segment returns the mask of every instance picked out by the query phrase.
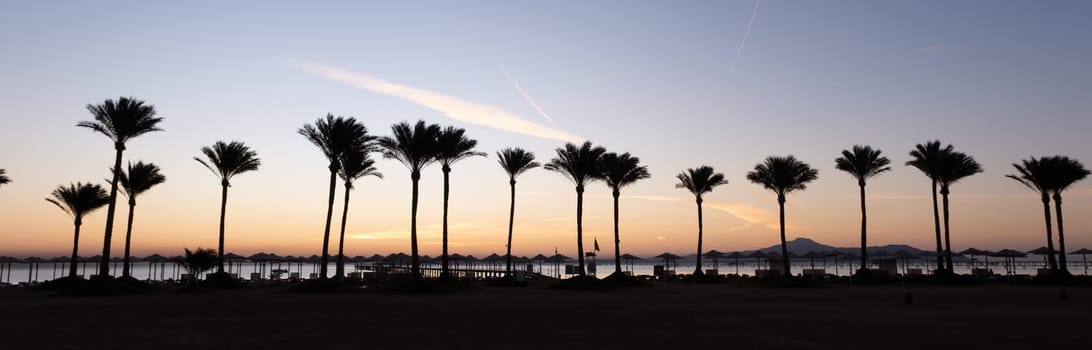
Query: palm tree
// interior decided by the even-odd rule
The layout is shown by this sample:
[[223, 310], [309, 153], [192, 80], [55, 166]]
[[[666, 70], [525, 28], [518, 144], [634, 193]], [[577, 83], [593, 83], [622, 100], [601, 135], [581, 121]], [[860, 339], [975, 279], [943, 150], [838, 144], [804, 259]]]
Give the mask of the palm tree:
[[52, 197], [45, 200], [55, 205], [68, 214], [74, 219], [74, 236], [73, 249], [71, 257], [69, 276], [76, 277], [77, 271], [77, 259], [80, 230], [83, 217], [96, 209], [101, 208], [109, 203], [109, 198], [107, 192], [100, 186], [96, 184], [75, 183], [68, 186], [60, 186], [51, 193]]
[[190, 282], [192, 284], [196, 284], [197, 278], [200, 274], [212, 269], [213, 267], [217, 266], [218, 256], [216, 252], [210, 249], [202, 248], [198, 247], [196, 250], [192, 251], [187, 248], [184, 248], [184, 256], [180, 263], [188, 270], [191, 277]]
[[10, 183], [10, 179], [6, 176], [6, 172], [5, 169], [0, 169], [0, 185]]
[[144, 163], [139, 161], [136, 163], [129, 163], [127, 171], [118, 171], [119, 177], [120, 189], [128, 198], [129, 211], [128, 215], [123, 263], [123, 271], [122, 275], [125, 277], [130, 277], [130, 256], [131, 238], [134, 214], [134, 210], [136, 205], [136, 197], [140, 194], [163, 182], [167, 179], [160, 172], [160, 168], [152, 163]]
[[[82, 121], [77, 123], [77, 127], [84, 127], [107, 136], [114, 143], [115, 153], [115, 161], [112, 169], [121, 169], [123, 153], [126, 148], [126, 141], [150, 132], [163, 131], [157, 126], [163, 119], [155, 117], [156, 113], [153, 105], [146, 105], [144, 101], [128, 97], [120, 97], [117, 101], [109, 99], [98, 105], [87, 105], [86, 107], [93, 117], [94, 121]], [[105, 276], [109, 275], [110, 261], [110, 252], [119, 176], [115, 171], [112, 177], [107, 216], [105, 227], [105, 235], [99, 275]]]
[[437, 161], [442, 165], [443, 181], [443, 204], [442, 235], [441, 277], [449, 277], [448, 238], [448, 212], [449, 190], [449, 175], [453, 164], [460, 160], [476, 156], [487, 156], [484, 152], [473, 151], [478, 141], [465, 137], [465, 129], [449, 127], [443, 129], [438, 136], [438, 146]]
[[1056, 164], [1055, 168], [1058, 169], [1058, 181], [1053, 191], [1053, 197], [1058, 225], [1058, 232], [1060, 268], [1063, 274], [1069, 274], [1067, 265], [1062, 208], [1062, 198], [1061, 193], [1073, 184], [1082, 180], [1090, 174], [1089, 170], [1085, 169], [1082, 163], [1075, 159], [1071, 159], [1064, 156], [1051, 157]]
[[854, 145], [852, 150], [842, 150], [842, 157], [835, 159], [837, 169], [847, 172], [857, 180], [860, 191], [860, 204], [862, 217], [861, 222], [861, 244], [860, 263], [862, 272], [867, 271], [867, 220], [865, 187], [868, 179], [884, 172], [890, 171], [890, 160], [882, 155], [879, 149], [874, 150], [869, 146]]
[[583, 194], [587, 184], [596, 180], [600, 180], [601, 170], [601, 160], [606, 151], [603, 147], [595, 146], [589, 141], [585, 141], [580, 147], [572, 143], [568, 143], [562, 148], [556, 149], [556, 157], [552, 159], [543, 167], [547, 170], [558, 172], [574, 183], [577, 196], [577, 238], [579, 273], [580, 277], [586, 275], [584, 254], [582, 238], [582, 209]]
[[369, 157], [369, 153], [361, 150], [355, 150], [345, 153], [342, 157], [339, 175], [344, 182], [345, 190], [343, 216], [342, 215], [337, 261], [337, 266], [335, 276], [339, 279], [344, 278], [344, 241], [348, 210], [349, 206], [350, 193], [354, 188], [353, 184], [355, 180], [367, 176], [374, 176], [382, 179], [383, 175], [379, 172], [375, 166], [375, 160]]
[[790, 262], [790, 257], [788, 253], [785, 232], [785, 214], [784, 206], [787, 193], [799, 190], [805, 190], [807, 183], [817, 179], [818, 171], [812, 168], [807, 164], [790, 155], [785, 157], [772, 156], [767, 158], [763, 163], [756, 165], [753, 171], [747, 174], [747, 179], [753, 183], [762, 185], [766, 188], [776, 193], [779, 207], [779, 216], [781, 247], [781, 254], [783, 258], [783, 268], [787, 278], [791, 277]]
[[208, 161], [195, 157], [194, 159], [210, 170], [221, 180], [222, 194], [219, 227], [219, 239], [217, 265], [217, 273], [223, 273], [225, 232], [225, 220], [228, 188], [233, 177], [242, 173], [257, 170], [260, 165], [260, 160], [255, 152], [242, 142], [234, 141], [228, 143], [218, 141], [210, 147], [202, 147], [201, 151], [206, 157]]
[[621, 189], [638, 181], [650, 177], [647, 167], [641, 165], [638, 157], [631, 156], [628, 152], [620, 155], [612, 152], [603, 155], [601, 162], [602, 172], [600, 176], [604, 179], [608, 186], [612, 189], [614, 222], [615, 270], [615, 275], [622, 276], [621, 265], [619, 225], [619, 198]]
[[939, 209], [937, 193], [938, 191], [938, 177], [941, 160], [942, 160], [955, 150], [951, 144], [941, 148], [941, 143], [938, 139], [921, 144], [916, 145], [914, 150], [910, 151], [910, 155], [913, 159], [905, 163], [905, 165], [914, 167], [930, 178], [932, 186], [932, 195], [937, 261], [937, 270], [944, 270], [945, 266], [944, 261]]
[[511, 190], [511, 198], [508, 237], [506, 247], [506, 275], [511, 275], [512, 270], [511, 247], [512, 243], [514, 220], [516, 191], [515, 190], [517, 176], [529, 170], [540, 166], [540, 164], [534, 161], [534, 154], [520, 148], [507, 148], [497, 153], [498, 162], [509, 176], [509, 182]]
[[[1039, 158], [1032, 158], [1022, 161], [1022, 164], [1013, 164], [1020, 175], [1005, 175], [1012, 179], [1039, 193], [1043, 205], [1047, 236], [1048, 262], [1051, 272], [1058, 272], [1060, 263], [1062, 272], [1068, 273], [1066, 266], [1064, 242], [1063, 223], [1061, 209], [1061, 197], [1060, 193], [1071, 185], [1087, 176], [1088, 172], [1080, 162], [1063, 156], [1051, 156]], [[1050, 216], [1050, 203], [1052, 193], [1055, 201], [1055, 211], [1058, 215], [1059, 261], [1055, 259], [1055, 252], [1052, 233], [1052, 222]]]
[[416, 278], [421, 278], [418, 249], [417, 230], [417, 212], [419, 192], [419, 182], [422, 169], [435, 161], [438, 150], [438, 138], [442, 128], [435, 124], [426, 124], [423, 120], [419, 120], [413, 127], [407, 122], [402, 122], [392, 126], [392, 136], [378, 138], [378, 144], [383, 150], [384, 157], [398, 160], [410, 170], [410, 176], [412, 183], [411, 206], [411, 273]]
[[341, 167], [341, 159], [347, 152], [358, 151], [368, 152], [373, 151], [372, 147], [375, 137], [368, 134], [365, 126], [352, 117], [344, 117], [327, 114], [325, 119], [319, 118], [314, 125], [307, 124], [299, 129], [298, 133], [306, 137], [310, 142], [319, 147], [329, 162], [328, 168], [330, 172], [329, 181], [328, 209], [326, 215], [319, 278], [326, 279], [327, 275], [329, 235], [334, 205], [337, 175]]
[[698, 233], [697, 260], [694, 275], [699, 276], [704, 274], [701, 268], [703, 233], [703, 214], [702, 207], [704, 194], [712, 192], [715, 187], [728, 183], [723, 174], [715, 172], [712, 167], [703, 165], [697, 168], [691, 168], [683, 172], [676, 175], [679, 181], [675, 188], [684, 188], [690, 191], [695, 197], [698, 210]]
[[946, 269], [950, 272], [954, 271], [951, 253], [949, 215], [949, 197], [951, 185], [963, 178], [979, 173], [983, 171], [978, 162], [971, 157], [961, 152], [951, 152], [945, 157], [941, 159], [938, 177], [941, 189], [940, 193], [942, 197], [944, 230], [945, 240], [945, 251]]

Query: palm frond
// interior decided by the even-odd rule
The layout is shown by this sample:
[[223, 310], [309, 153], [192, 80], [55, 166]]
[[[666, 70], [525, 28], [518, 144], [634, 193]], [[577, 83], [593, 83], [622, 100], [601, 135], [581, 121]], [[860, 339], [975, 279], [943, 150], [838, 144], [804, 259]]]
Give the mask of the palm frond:
[[392, 125], [392, 135], [378, 138], [377, 142], [385, 158], [398, 160], [410, 170], [412, 174], [419, 174], [424, 167], [436, 161], [436, 156], [438, 152], [438, 139], [441, 129], [437, 124], [426, 124], [423, 120], [419, 120], [413, 127], [407, 121]]
[[160, 168], [154, 164], [139, 161], [136, 163], [129, 163], [126, 171], [118, 172], [119, 187], [125, 195], [131, 198], [136, 196], [152, 188], [153, 187], [166, 181], [165, 176], [160, 173]]
[[601, 172], [601, 159], [606, 150], [602, 147], [593, 145], [590, 141], [586, 141], [582, 145], [578, 146], [572, 143], [568, 143], [562, 148], [556, 149], [556, 157], [550, 160], [544, 167], [547, 170], [553, 171], [561, 174], [567, 178], [580, 188], [592, 181], [599, 180]]
[[448, 126], [441, 131], [437, 138], [438, 147], [436, 157], [443, 167], [448, 168], [457, 161], [468, 158], [478, 156], [486, 157], [486, 153], [472, 150], [477, 146], [477, 141], [469, 138], [465, 136], [465, 129]]
[[66, 186], [62, 185], [55, 189], [51, 194], [52, 198], [45, 199], [60, 208], [67, 214], [79, 221], [84, 215], [109, 203], [109, 194], [100, 185], [88, 183], [79, 182]]
[[498, 162], [503, 169], [507, 172], [509, 176], [513, 179], [519, 175], [531, 169], [541, 166], [542, 165], [534, 161], [535, 157], [533, 153], [527, 151], [521, 148], [507, 148], [497, 152]]
[[222, 141], [218, 141], [211, 146], [202, 147], [201, 151], [206, 156], [207, 160], [203, 160], [196, 157], [194, 159], [212, 171], [225, 183], [230, 183], [230, 180], [236, 175], [247, 172], [257, 170], [261, 163], [255, 152], [242, 142], [232, 140], [229, 144]]
[[777, 156], [770, 156], [762, 163], [756, 165], [753, 171], [747, 174], [747, 179], [753, 183], [759, 184], [781, 196], [794, 191], [805, 190], [808, 183], [818, 178], [818, 170], [811, 168], [808, 164], [798, 160], [793, 155], [783, 157]]
[[877, 149], [873, 149], [869, 146], [854, 145], [852, 150], [843, 150], [841, 157], [835, 159], [836, 169], [841, 170], [850, 174], [862, 184], [868, 179], [880, 174], [892, 170], [889, 166], [890, 162], [888, 158], [881, 155], [883, 152]]
[[646, 166], [640, 165], [640, 159], [627, 152], [620, 155], [612, 152], [609, 152], [604, 154], [601, 160], [601, 172], [600, 177], [604, 179], [611, 188], [618, 189], [630, 185], [640, 180], [649, 178], [650, 174]]
[[683, 172], [676, 175], [676, 177], [680, 182], [676, 184], [676, 188], [684, 188], [690, 191], [696, 198], [701, 199], [704, 194], [712, 192], [715, 187], [729, 183], [723, 174], [717, 172], [710, 166], [703, 165], [696, 168], [690, 168]]
[[108, 99], [99, 105], [90, 104], [86, 107], [93, 117], [93, 121], [78, 121], [77, 126], [91, 129], [108, 137], [117, 145], [122, 148], [128, 140], [150, 132], [163, 131], [158, 126], [163, 119], [155, 116], [156, 112], [154, 106], [147, 104], [143, 101], [129, 97], [121, 97], [116, 100]]

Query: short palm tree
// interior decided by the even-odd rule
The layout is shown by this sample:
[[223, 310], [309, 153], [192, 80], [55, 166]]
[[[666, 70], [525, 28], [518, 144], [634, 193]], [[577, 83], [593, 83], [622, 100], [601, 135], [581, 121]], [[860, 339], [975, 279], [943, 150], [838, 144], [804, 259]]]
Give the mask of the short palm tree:
[[201, 274], [217, 266], [218, 260], [217, 252], [210, 249], [202, 248], [198, 247], [196, 250], [192, 251], [187, 248], [184, 248], [184, 256], [181, 261], [182, 265], [188, 270], [191, 277], [190, 283], [196, 283], [197, 277]]
[[945, 242], [945, 261], [947, 272], [953, 272], [954, 271], [951, 253], [949, 215], [949, 197], [951, 185], [962, 179], [983, 171], [981, 167], [974, 158], [961, 152], [952, 152], [941, 160], [938, 177], [938, 181], [940, 184], [940, 193], [942, 197], [942, 206]]
[[1058, 180], [1057, 185], [1053, 191], [1053, 197], [1058, 225], [1058, 236], [1060, 253], [1059, 256], [1061, 273], [1068, 274], [1065, 243], [1064, 236], [1064, 228], [1061, 193], [1075, 183], [1080, 181], [1087, 177], [1090, 173], [1078, 160], [1063, 156], [1052, 157], [1058, 172]]
[[697, 260], [694, 275], [699, 276], [704, 274], [701, 267], [703, 235], [703, 212], [702, 207], [704, 194], [712, 192], [715, 187], [728, 183], [723, 174], [715, 172], [712, 167], [703, 165], [697, 168], [690, 168], [683, 172], [676, 175], [679, 181], [675, 188], [684, 188], [690, 191], [695, 197], [698, 210], [698, 233]]
[[552, 159], [543, 167], [547, 170], [554, 171], [568, 178], [575, 186], [577, 197], [577, 241], [579, 269], [578, 273], [581, 277], [586, 275], [585, 263], [582, 236], [583, 196], [586, 185], [593, 181], [601, 179], [601, 160], [606, 151], [603, 147], [595, 146], [589, 141], [585, 141], [582, 145], [578, 146], [572, 143], [568, 143], [562, 148], [556, 149], [556, 157]]
[[[82, 121], [77, 123], [77, 127], [84, 127], [107, 136], [114, 143], [115, 153], [115, 161], [112, 169], [121, 169], [123, 153], [126, 148], [126, 142], [134, 138], [150, 132], [163, 131], [157, 126], [163, 119], [155, 117], [156, 113], [154, 106], [147, 104], [143, 101], [129, 97], [121, 97], [117, 100], [106, 99], [102, 104], [94, 105], [90, 104], [86, 107], [93, 117], [94, 121]], [[105, 235], [99, 275], [105, 276], [109, 275], [111, 242], [119, 178], [118, 173], [114, 172], [111, 182], [110, 196], [105, 227]]]
[[221, 180], [222, 194], [219, 227], [219, 237], [217, 261], [217, 273], [224, 273], [224, 267], [225, 221], [227, 198], [230, 181], [234, 176], [247, 172], [257, 170], [260, 165], [260, 160], [255, 152], [242, 142], [234, 141], [228, 143], [218, 141], [210, 147], [202, 147], [201, 151], [206, 156], [207, 160], [203, 160], [197, 157], [193, 158], [210, 170]]
[[755, 166], [754, 170], [747, 174], [747, 179], [753, 183], [758, 184], [776, 193], [779, 207], [779, 215], [781, 250], [781, 254], [783, 258], [783, 268], [787, 278], [791, 276], [790, 263], [790, 257], [788, 253], [785, 231], [785, 213], [784, 206], [787, 194], [799, 190], [806, 190], [806, 184], [818, 178], [818, 171], [812, 168], [807, 164], [790, 155], [784, 157], [774, 156], [768, 157], [764, 162]]
[[74, 219], [74, 238], [69, 273], [69, 277], [76, 277], [77, 271], [79, 239], [83, 217], [93, 211], [109, 203], [109, 197], [105, 189], [96, 184], [75, 183], [68, 186], [60, 186], [51, 193], [53, 198], [46, 198], [47, 201], [57, 206]]
[[0, 185], [10, 183], [10, 179], [6, 176], [6, 172], [5, 169], [0, 169]]
[[615, 274], [622, 277], [620, 247], [619, 222], [619, 204], [620, 190], [624, 187], [628, 186], [640, 180], [649, 178], [650, 174], [646, 166], [640, 165], [640, 161], [638, 157], [633, 156], [628, 153], [618, 154], [610, 152], [603, 155], [601, 166], [602, 173], [600, 175], [612, 190], [615, 257]]
[[402, 122], [392, 126], [392, 136], [378, 138], [378, 144], [383, 150], [384, 157], [398, 160], [410, 170], [410, 176], [412, 183], [411, 206], [411, 273], [416, 278], [421, 278], [417, 233], [417, 212], [419, 192], [419, 182], [422, 169], [435, 161], [438, 150], [438, 138], [442, 129], [437, 124], [426, 124], [423, 120], [419, 120], [416, 124], [411, 126], [408, 122]]
[[954, 151], [953, 145], [949, 145], [942, 147], [939, 139], [916, 145], [914, 150], [910, 151], [911, 160], [904, 163], [908, 166], [911, 166], [919, 170], [931, 180], [932, 188], [932, 197], [934, 220], [936, 251], [937, 270], [944, 270], [945, 266], [944, 262], [942, 237], [938, 199], [938, 186], [939, 182], [938, 177], [942, 160]]
[[861, 228], [860, 268], [862, 272], [868, 269], [867, 260], [867, 227], [866, 194], [865, 188], [867, 180], [877, 175], [892, 170], [887, 166], [891, 163], [888, 158], [881, 155], [882, 151], [866, 146], [854, 145], [852, 150], [843, 150], [841, 157], [835, 159], [837, 169], [848, 173], [856, 179], [860, 190]]
[[438, 136], [437, 160], [441, 165], [441, 169], [443, 174], [442, 235], [441, 277], [450, 277], [448, 250], [448, 210], [450, 182], [449, 176], [454, 163], [467, 158], [478, 156], [485, 157], [486, 153], [473, 150], [478, 141], [465, 137], [465, 129], [449, 127], [443, 129]]
[[130, 253], [132, 229], [137, 196], [157, 185], [162, 183], [167, 179], [160, 172], [160, 168], [152, 163], [144, 163], [139, 161], [136, 163], [129, 163], [127, 171], [119, 171], [119, 179], [120, 189], [128, 198], [129, 210], [127, 224], [123, 262], [123, 271], [122, 275], [125, 277], [130, 277], [130, 261], [131, 257]]
[[511, 275], [512, 271], [512, 261], [511, 257], [515, 207], [516, 192], [515, 188], [516, 184], [516, 178], [521, 174], [529, 170], [540, 166], [540, 164], [534, 161], [534, 154], [520, 148], [507, 148], [497, 153], [498, 162], [509, 176], [509, 182], [511, 191], [510, 215], [509, 219], [507, 245], [506, 243], [506, 275]]
[[330, 232], [335, 196], [337, 175], [341, 167], [341, 158], [348, 152], [357, 151], [368, 152], [373, 151], [374, 136], [369, 135], [365, 126], [352, 117], [344, 117], [329, 114], [324, 118], [317, 119], [314, 125], [307, 124], [299, 129], [298, 133], [304, 136], [321, 150], [328, 160], [329, 182], [328, 209], [326, 213], [319, 278], [326, 279], [329, 259], [328, 249]]
[[341, 223], [337, 261], [337, 266], [335, 274], [336, 278], [340, 279], [344, 279], [344, 242], [348, 210], [349, 206], [350, 194], [353, 189], [355, 180], [359, 179], [366, 176], [374, 176], [382, 179], [383, 175], [379, 172], [375, 166], [375, 160], [370, 157], [368, 152], [358, 150], [345, 153], [342, 157], [339, 175], [343, 180], [345, 188], [343, 214]]

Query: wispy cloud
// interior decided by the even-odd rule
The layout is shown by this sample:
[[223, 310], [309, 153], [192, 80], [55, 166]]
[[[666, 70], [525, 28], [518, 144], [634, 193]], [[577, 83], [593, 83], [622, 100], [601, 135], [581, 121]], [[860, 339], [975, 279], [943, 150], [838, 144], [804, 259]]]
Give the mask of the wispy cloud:
[[514, 79], [508, 71], [502, 66], [500, 68], [507, 78], [518, 92], [519, 92], [526, 101], [535, 111], [552, 125], [556, 126], [555, 120], [543, 109], [539, 103], [524, 90], [518, 81]]
[[339, 82], [371, 92], [397, 97], [440, 112], [456, 120], [468, 123], [531, 136], [568, 142], [581, 142], [584, 138], [554, 127], [532, 122], [520, 116], [495, 106], [466, 100], [441, 93], [413, 87], [385, 80], [365, 74], [330, 65], [299, 61], [283, 61], [284, 65], [327, 79]]
[[[779, 230], [779, 223], [777, 213], [770, 210], [745, 204], [733, 202], [705, 200], [702, 204], [708, 208], [727, 213], [743, 221], [744, 223], [727, 229], [728, 232], [746, 229], [755, 226], [762, 226], [772, 230]], [[628, 195], [627, 198], [664, 202], [674, 202], [693, 201], [691, 197], [660, 196], [646, 195]], [[799, 226], [793, 226], [794, 229], [806, 229], [805, 227]]]
[[737, 48], [737, 54], [730, 67], [729, 71], [734, 72], [736, 66], [741, 57], [752, 27], [755, 20], [758, 14], [761, 2], [761, 0], [756, 0], [754, 8], [752, 13], [747, 23], [745, 31]]

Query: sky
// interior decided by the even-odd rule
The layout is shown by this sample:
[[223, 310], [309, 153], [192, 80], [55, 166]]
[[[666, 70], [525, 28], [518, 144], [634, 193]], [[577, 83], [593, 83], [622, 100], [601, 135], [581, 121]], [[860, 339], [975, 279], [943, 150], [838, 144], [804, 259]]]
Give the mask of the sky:
[[[457, 162], [451, 174], [450, 242], [453, 253], [484, 255], [505, 250], [509, 188], [494, 152], [507, 147], [523, 147], [546, 163], [565, 142], [589, 140], [612, 151], [633, 153], [653, 176], [622, 190], [621, 219], [622, 251], [641, 255], [694, 253], [697, 235], [696, 206], [690, 193], [676, 187], [676, 173], [709, 164], [730, 181], [705, 197], [704, 248], [731, 252], [778, 244], [776, 196], [744, 178], [766, 156], [792, 154], [819, 170], [819, 179], [787, 199], [787, 238], [806, 237], [840, 247], [860, 244], [857, 182], [833, 167], [840, 150], [867, 143], [891, 158], [893, 170], [868, 183], [869, 243], [904, 243], [931, 250], [934, 238], [928, 178], [904, 164], [913, 145], [937, 138], [978, 159], [985, 171], [953, 185], [951, 201], [952, 248], [1029, 250], [1046, 244], [1039, 197], [1005, 176], [1020, 159], [1057, 154], [1092, 161], [1092, 98], [1092, 2], [1078, 1], [550, 1], [148, 2], [6, 1], [0, 4], [0, 150], [0, 166], [13, 181], [0, 187], [0, 255], [65, 256], [72, 248], [72, 220], [44, 199], [57, 186], [78, 181], [104, 184], [115, 153], [107, 138], [75, 124], [92, 118], [85, 106], [132, 95], [155, 106], [165, 131], [130, 140], [125, 160], [153, 162], [163, 169], [167, 182], [136, 198], [133, 254], [179, 254], [183, 247], [216, 247], [220, 193], [218, 178], [194, 160], [200, 148], [219, 140], [240, 140], [254, 148], [263, 162], [260, 170], [235, 177], [228, 198], [226, 242], [228, 252], [308, 255], [321, 253], [329, 175], [323, 155], [295, 130], [329, 113], [359, 118], [375, 135], [388, 135], [393, 123], [419, 120], [463, 128], [489, 156]], [[348, 256], [409, 251], [410, 173], [397, 161], [380, 159], [377, 166], [386, 177], [359, 180], [352, 195], [346, 246]], [[514, 254], [576, 253], [574, 187], [563, 176], [537, 168], [518, 178]], [[422, 255], [440, 252], [441, 178], [438, 165], [422, 174], [419, 221]], [[1092, 180], [1075, 185], [1065, 196], [1067, 248], [1092, 247]], [[597, 239], [605, 253], [613, 251], [610, 189], [598, 182], [587, 189], [584, 206], [585, 248]], [[80, 255], [97, 255], [102, 249], [105, 208], [86, 217], [80, 241]], [[127, 211], [120, 200], [112, 251], [121, 253]]]

